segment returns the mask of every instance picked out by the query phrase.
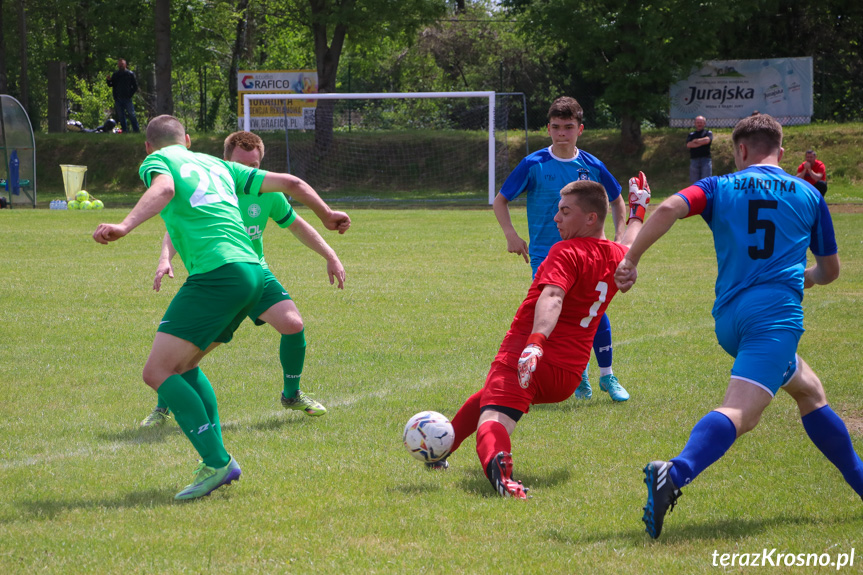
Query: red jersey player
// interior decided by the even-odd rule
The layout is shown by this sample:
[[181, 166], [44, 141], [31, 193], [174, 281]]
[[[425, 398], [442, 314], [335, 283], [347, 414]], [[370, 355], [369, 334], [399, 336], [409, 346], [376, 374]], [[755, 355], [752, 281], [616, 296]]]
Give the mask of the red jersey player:
[[[603, 231], [608, 207], [607, 193], [601, 183], [585, 180], [574, 181], [562, 189], [557, 213], [554, 219], [563, 240], [551, 247], [548, 257], [540, 266], [524, 301], [520, 306], [493, 362], [483, 388], [468, 399], [452, 420], [455, 433], [454, 452], [469, 435], [477, 432], [477, 453], [492, 487], [503, 496], [526, 498], [527, 488], [512, 478], [511, 435], [519, 419], [534, 404], [562, 402], [571, 396], [581, 381], [581, 375], [589, 359], [593, 340], [599, 321], [617, 290], [613, 277], [615, 270], [640, 229], [650, 195], [644, 175], [640, 172], [639, 177], [630, 179], [630, 222], [620, 244], [607, 240]], [[449, 464], [445, 460], [427, 465], [445, 469]]]

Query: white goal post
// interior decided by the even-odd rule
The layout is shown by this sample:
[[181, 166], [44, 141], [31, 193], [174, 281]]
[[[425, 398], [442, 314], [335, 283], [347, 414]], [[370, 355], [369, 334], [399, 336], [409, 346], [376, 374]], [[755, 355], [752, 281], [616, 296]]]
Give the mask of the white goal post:
[[247, 131], [251, 130], [251, 100], [320, 100], [373, 99], [435, 98], [486, 98], [488, 102], [488, 201], [490, 205], [493, 203], [496, 191], [495, 186], [495, 91], [465, 91], [463, 92], [418, 92], [396, 93], [319, 93], [297, 94], [244, 94], [243, 99], [243, 129]]

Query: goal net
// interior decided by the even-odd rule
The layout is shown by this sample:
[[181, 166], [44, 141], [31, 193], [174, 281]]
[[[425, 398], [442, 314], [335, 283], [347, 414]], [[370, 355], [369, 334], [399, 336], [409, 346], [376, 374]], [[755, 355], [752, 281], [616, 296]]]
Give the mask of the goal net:
[[527, 137], [524, 119], [524, 99], [522, 94], [496, 94], [492, 92], [446, 92], [441, 93], [285, 94], [250, 94], [244, 96], [242, 128], [255, 132], [277, 130], [281, 137], [267, 136], [263, 169], [291, 173], [305, 180], [329, 201], [428, 204], [491, 203], [504, 178], [527, 151]]

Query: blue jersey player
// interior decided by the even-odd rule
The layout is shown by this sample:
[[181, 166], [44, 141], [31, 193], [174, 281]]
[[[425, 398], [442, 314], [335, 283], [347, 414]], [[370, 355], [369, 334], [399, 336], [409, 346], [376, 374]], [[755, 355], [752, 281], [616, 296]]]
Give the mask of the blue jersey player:
[[[636, 267], [642, 254], [680, 219], [700, 213], [713, 233], [718, 266], [713, 313], [717, 340], [735, 360], [723, 404], [696, 423], [682, 452], [669, 461], [653, 461], [644, 468], [648, 493], [643, 519], [649, 536], [659, 538], [666, 512], [675, 505], [681, 489], [724, 454], [739, 436], [753, 429], [780, 387], [797, 402], [805, 431], [819, 450], [835, 465], [859, 496], [863, 497], [863, 463], [855, 451], [845, 424], [829, 406], [820, 379], [796, 352], [803, 330], [803, 288], [827, 284], [838, 278], [840, 266], [830, 213], [822, 196], [813, 186], [784, 172], [778, 165], [783, 153], [781, 125], [768, 115], [754, 115], [739, 121], [732, 134], [736, 173], [703, 179], [665, 200], [642, 230], [616, 272], [615, 279], [621, 291], [629, 290], [636, 278]], [[807, 249], [812, 251], [816, 264], [806, 269]]]
[[[583, 130], [583, 110], [577, 101], [570, 97], [560, 97], [549, 108], [547, 130], [553, 145], [525, 157], [507, 178], [494, 201], [494, 213], [506, 236], [508, 252], [522, 255], [532, 268], [534, 276], [553, 245], [562, 239], [554, 221], [560, 199], [560, 191], [566, 184], [578, 180], [597, 181], [605, 187], [615, 230], [615, 241], [620, 241], [625, 230], [625, 203], [621, 195], [621, 186], [601, 161], [577, 147], [577, 141]], [[614, 375], [612, 367], [613, 357], [611, 327], [607, 315], [603, 315], [593, 343], [593, 348], [601, 371], [600, 386], [615, 401], [626, 401], [630, 397]], [[518, 235], [511, 221], [508, 204], [522, 193], [527, 193], [527, 206], [529, 245]], [[589, 399], [593, 396], [586, 368], [574, 396], [579, 399]]]

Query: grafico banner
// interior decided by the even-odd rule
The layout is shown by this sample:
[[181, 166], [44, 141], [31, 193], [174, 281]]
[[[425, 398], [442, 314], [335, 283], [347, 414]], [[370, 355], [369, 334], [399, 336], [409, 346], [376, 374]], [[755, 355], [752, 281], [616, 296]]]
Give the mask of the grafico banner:
[[813, 112], [813, 70], [812, 57], [800, 58], [781, 58], [758, 60], [734, 60], [705, 62], [701, 68], [693, 71], [688, 78], [672, 85], [670, 89], [670, 125], [674, 127], [691, 126], [694, 118], [700, 115], [708, 119], [708, 126], [733, 126], [738, 120], [755, 112], [770, 114], [784, 125], [810, 123]]
[[[293, 70], [247, 71], [240, 70], [237, 75], [238, 109], [238, 127], [243, 130], [243, 95], [248, 94], [293, 94], [318, 93], [318, 79], [316, 70]], [[250, 105], [250, 129], [256, 131], [295, 129], [314, 129], [314, 116], [316, 100], [251, 100]]]

